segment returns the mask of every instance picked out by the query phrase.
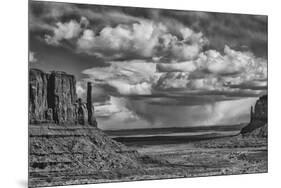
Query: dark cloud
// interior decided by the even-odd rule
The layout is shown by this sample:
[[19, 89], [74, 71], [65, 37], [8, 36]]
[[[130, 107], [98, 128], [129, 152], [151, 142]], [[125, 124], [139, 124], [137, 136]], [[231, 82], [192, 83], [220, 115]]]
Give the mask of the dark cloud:
[[218, 50], [223, 51], [225, 44], [236, 50], [241, 50], [252, 51], [255, 55], [259, 57], [263, 57], [267, 58], [267, 32], [268, 34], [267, 16], [261, 15], [232, 14], [219, 13], [209, 12], [187, 11], [182, 11], [162, 10], [161, 15], [179, 20], [182, 23], [196, 31], [202, 31], [209, 40], [209, 48], [213, 48]]
[[267, 86], [267, 81], [263, 81], [261, 85], [260, 82], [255, 82], [245, 83], [234, 85], [230, 85], [227, 87], [234, 88], [242, 89], [251, 90], [261, 90], [266, 91], [268, 89]]
[[85, 54], [76, 54], [70, 49], [59, 46], [51, 46], [47, 44], [42, 40], [31, 33], [29, 41], [30, 47], [30, 51], [34, 52], [37, 62], [30, 65], [32, 67], [41, 69], [48, 72], [54, 70], [64, 71], [76, 75], [76, 79], [80, 79], [86, 76], [81, 73], [84, 69], [95, 67], [103, 67], [110, 66], [104, 60]]
[[257, 57], [267, 57], [267, 16], [259, 15], [233, 14], [216, 13], [206, 12], [190, 11], [149, 9], [145, 8], [121, 7], [75, 4], [48, 2], [31, 2], [31, 9], [30, 22], [31, 28], [36, 27], [48, 29], [58, 21], [65, 22], [75, 18], [77, 21], [83, 16], [89, 19], [90, 22], [95, 31], [101, 30], [103, 27], [108, 26], [114, 27], [119, 24], [137, 23], [141, 20], [153, 20], [157, 22], [163, 22], [175, 36], [181, 37], [180, 36], [179, 32], [174, 29], [182, 25], [190, 28], [197, 32], [201, 32], [209, 39], [209, 48], [213, 48], [223, 52], [225, 44], [236, 50], [241, 50], [252, 51]]

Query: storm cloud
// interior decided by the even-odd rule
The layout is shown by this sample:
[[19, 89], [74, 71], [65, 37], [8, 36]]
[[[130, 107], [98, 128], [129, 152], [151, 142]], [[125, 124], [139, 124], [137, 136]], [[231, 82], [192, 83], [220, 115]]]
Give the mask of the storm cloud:
[[[96, 108], [96, 116], [102, 123], [103, 127], [108, 129], [175, 126], [184, 126], [239, 123], [248, 121], [250, 107], [259, 96], [267, 93], [267, 17], [259, 15], [250, 15], [151, 9], [74, 4], [43, 2], [32, 2], [30, 16], [31, 48], [38, 43], [46, 45], [50, 49], [58, 49], [62, 52], [65, 50], [75, 58], [71, 61], [84, 77], [79, 79], [77, 83], [77, 93], [79, 97], [85, 98], [86, 81], [94, 82], [93, 99]], [[34, 48], [31, 55], [37, 54], [41, 57], [46, 57], [48, 52]], [[56, 59], [63, 60], [64, 53], [56, 52]], [[82, 65], [85, 58], [87, 58], [87, 66]], [[53, 62], [53, 66], [57, 67], [60, 62]], [[67, 68], [67, 61], [63, 64]]]

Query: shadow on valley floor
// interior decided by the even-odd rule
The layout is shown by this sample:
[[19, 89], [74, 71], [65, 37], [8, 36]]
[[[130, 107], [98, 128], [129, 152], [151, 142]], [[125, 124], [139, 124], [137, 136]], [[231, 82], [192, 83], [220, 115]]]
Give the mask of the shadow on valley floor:
[[183, 136], [157, 136], [137, 137], [113, 137], [113, 139], [124, 144], [128, 146], [145, 145], [159, 145], [174, 144], [178, 144], [187, 143], [205, 140], [210, 140], [218, 138], [226, 138], [236, 136], [239, 134], [237, 133], [234, 135], [224, 136], [217, 133], [210, 133], [208, 134], [201, 135]]

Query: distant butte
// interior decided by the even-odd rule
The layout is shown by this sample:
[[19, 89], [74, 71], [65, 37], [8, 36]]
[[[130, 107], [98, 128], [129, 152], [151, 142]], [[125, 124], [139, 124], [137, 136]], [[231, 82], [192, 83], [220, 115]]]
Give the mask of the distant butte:
[[258, 136], [267, 137], [267, 129], [268, 111], [268, 97], [266, 94], [258, 99], [254, 107], [255, 108], [251, 107], [251, 112], [250, 123], [241, 130], [241, 134], [245, 136]]

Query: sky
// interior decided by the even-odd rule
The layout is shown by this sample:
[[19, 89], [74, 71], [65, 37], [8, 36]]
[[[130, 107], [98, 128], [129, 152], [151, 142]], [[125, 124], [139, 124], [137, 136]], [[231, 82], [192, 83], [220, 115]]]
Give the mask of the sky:
[[108, 6], [31, 1], [29, 19], [29, 67], [38, 68], [48, 72], [54, 70], [63, 71], [76, 76], [76, 88], [78, 96], [85, 100], [86, 92], [86, 82], [93, 82], [93, 98], [97, 120], [100, 128], [105, 129], [121, 129], [198, 126], [211, 125], [228, 125], [248, 122], [250, 118], [250, 108], [259, 97], [267, 93], [267, 16], [259, 15], [228, 14], [207, 12]]

